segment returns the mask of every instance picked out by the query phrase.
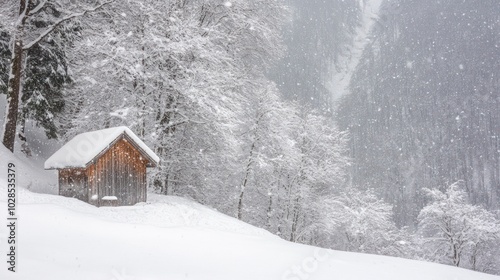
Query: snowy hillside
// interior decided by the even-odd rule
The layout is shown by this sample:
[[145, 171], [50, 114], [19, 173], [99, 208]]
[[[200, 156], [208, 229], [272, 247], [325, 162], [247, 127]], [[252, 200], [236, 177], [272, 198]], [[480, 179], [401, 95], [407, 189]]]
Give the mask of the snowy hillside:
[[[4, 266], [0, 271], [0, 279], [112, 279], [116, 280], [139, 279], [209, 279], [225, 280], [306, 279], [440, 279], [458, 280], [500, 279], [497, 277], [442, 265], [386, 257], [331, 251], [284, 241], [263, 230], [256, 228], [193, 202], [182, 198], [150, 195], [148, 202], [129, 207], [111, 208], [97, 208], [74, 199], [45, 194], [37, 194], [22, 188], [18, 190], [19, 203], [18, 208], [18, 273], [8, 273]], [[16, 162], [19, 177], [28, 178], [30, 169], [37, 176], [42, 176], [44, 171], [35, 171], [24, 162], [11, 156], [2, 148], [2, 157], [0, 181], [0, 193], [6, 194], [5, 177], [6, 165], [8, 161]], [[7, 228], [2, 225], [0, 232], [0, 243], [3, 251], [6, 247]], [[5, 195], [0, 195], [0, 209], [7, 209]], [[30, 184], [46, 184], [43, 180], [30, 180]]]

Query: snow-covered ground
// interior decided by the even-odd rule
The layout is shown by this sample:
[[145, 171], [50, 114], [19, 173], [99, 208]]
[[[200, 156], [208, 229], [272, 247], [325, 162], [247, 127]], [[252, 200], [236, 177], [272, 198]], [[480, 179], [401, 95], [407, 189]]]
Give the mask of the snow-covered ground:
[[[271, 234], [183, 198], [149, 195], [148, 202], [129, 207], [109, 208], [97, 208], [77, 200], [48, 194], [35, 193], [21, 187], [18, 191], [18, 260], [15, 273], [8, 272], [5, 260], [0, 267], [0, 279], [47, 279], [56, 280], [79, 279], [103, 279], [126, 280], [132, 279], [261, 280], [346, 279], [359, 280], [363, 279], [406, 280], [416, 279], [463, 280], [500, 279], [493, 276], [442, 265], [394, 258], [326, 250], [284, 241]], [[39, 184], [46, 184], [53, 179], [53, 172], [39, 170], [25, 160], [17, 159], [0, 147], [0, 210], [7, 214], [6, 193], [6, 164], [14, 161], [17, 165], [17, 174], [22, 186], [30, 185], [34, 191]], [[0, 251], [5, 257], [7, 246], [7, 226], [0, 226]], [[45, 174], [46, 178], [34, 178]]]

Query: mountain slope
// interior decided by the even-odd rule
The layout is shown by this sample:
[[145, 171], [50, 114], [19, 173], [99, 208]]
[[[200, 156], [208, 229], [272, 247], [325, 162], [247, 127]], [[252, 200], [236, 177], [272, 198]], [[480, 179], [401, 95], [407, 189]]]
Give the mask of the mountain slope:
[[500, 7], [498, 1], [469, 0], [465, 1], [444, 0], [400, 1], [384, 1], [381, 7], [378, 20], [370, 34], [371, 40], [366, 46], [350, 83], [349, 92], [341, 101], [337, 112], [339, 127], [350, 134], [351, 157], [354, 163], [351, 167], [350, 177], [354, 185], [376, 189], [380, 197], [394, 206], [395, 221], [400, 226], [416, 227], [418, 213], [428, 203], [422, 188], [431, 188], [448, 185], [453, 182], [463, 181], [471, 203], [485, 206], [488, 210], [500, 210], [500, 139], [499, 135], [500, 127], [500, 59]]
[[343, 53], [339, 54], [338, 62], [332, 65], [330, 71], [331, 79], [327, 81], [326, 85], [332, 94], [333, 101], [337, 102], [344, 95], [349, 93], [349, 85], [356, 68], [360, 62], [364, 50], [371, 40], [370, 35], [370, 31], [377, 21], [378, 19], [377, 13], [379, 11], [382, 0], [369, 0], [368, 2], [360, 1], [362, 9], [360, 24], [356, 29], [354, 33], [355, 35], [352, 43], [347, 45]]

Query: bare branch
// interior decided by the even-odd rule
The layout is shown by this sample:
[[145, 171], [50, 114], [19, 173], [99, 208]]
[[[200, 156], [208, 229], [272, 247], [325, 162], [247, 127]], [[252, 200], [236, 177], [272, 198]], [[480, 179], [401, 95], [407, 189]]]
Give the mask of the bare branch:
[[46, 0], [44, 1], [39, 4], [33, 9], [29, 12], [29, 14], [30, 16], [35, 14], [37, 13], [46, 5], [47, 1], [48, 0]]
[[50, 26], [43, 32], [34, 40], [23, 47], [23, 50], [27, 50], [34, 46], [34, 45], [38, 43], [51, 33], [60, 25], [63, 23], [72, 19], [86, 15], [88, 13], [96, 11], [111, 3], [115, 2], [115, 0], [111, 0], [103, 3], [93, 8], [82, 11], [83, 12], [75, 13], [71, 14], [59, 20]]

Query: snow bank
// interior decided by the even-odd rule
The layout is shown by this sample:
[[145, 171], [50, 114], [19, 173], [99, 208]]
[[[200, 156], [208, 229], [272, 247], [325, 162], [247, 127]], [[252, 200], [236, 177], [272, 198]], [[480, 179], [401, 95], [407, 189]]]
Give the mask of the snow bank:
[[[19, 186], [32, 191], [41, 193], [58, 194], [57, 183], [57, 173], [53, 171], [46, 171], [42, 169], [42, 165], [35, 158], [27, 159], [23, 155], [17, 156], [12, 153], [1, 144], [0, 145], [0, 184], [5, 183], [6, 181], [7, 163], [15, 163], [17, 175], [16, 180]], [[0, 193], [0, 198], [5, 194]]]
[[[313, 280], [350, 279], [355, 280], [368, 279], [399, 280], [428, 279], [445, 280], [500, 280], [498, 277], [436, 264], [386, 257], [331, 251], [284, 241], [264, 231], [185, 199], [153, 195], [150, 202], [128, 207], [106, 208], [97, 208], [74, 199], [50, 195], [36, 194], [20, 188], [19, 194], [18, 272], [14, 274], [7, 271], [5, 262], [0, 269], [0, 279], [40, 279], [41, 274], [54, 280], [79, 279], [103, 279], [126, 280], [137, 279], [250, 280], [309, 279]], [[0, 227], [0, 245], [6, 246], [6, 227]], [[0, 198], [0, 209], [7, 209], [4, 194]], [[0, 193], [7, 193], [3, 180], [0, 184]]]
[[76, 136], [67, 143], [47, 160], [44, 165], [45, 169], [54, 169], [72, 167], [86, 167], [88, 163], [92, 161], [97, 155], [109, 147], [111, 143], [124, 133], [129, 137], [158, 165], [159, 158], [152, 150], [129, 129], [126, 127], [123, 126], [83, 133]]

